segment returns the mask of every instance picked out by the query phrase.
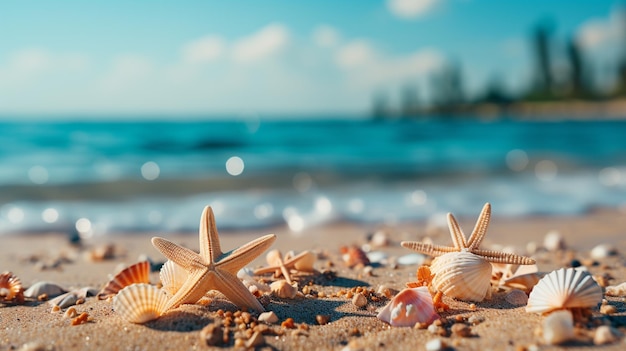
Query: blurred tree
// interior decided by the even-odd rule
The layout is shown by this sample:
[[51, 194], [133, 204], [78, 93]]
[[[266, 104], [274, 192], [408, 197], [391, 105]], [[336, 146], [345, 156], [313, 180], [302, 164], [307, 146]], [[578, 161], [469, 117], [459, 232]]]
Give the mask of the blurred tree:
[[533, 100], [544, 100], [553, 98], [552, 90], [554, 85], [554, 81], [552, 72], [551, 49], [551, 40], [552, 26], [551, 21], [543, 21], [534, 28], [532, 36], [532, 44], [534, 52], [536, 64], [536, 69], [534, 85], [529, 94], [528, 99]]
[[477, 99], [476, 103], [487, 103], [499, 105], [506, 105], [514, 101], [514, 100], [506, 91], [500, 75], [495, 74], [491, 76], [484, 93], [481, 97]]
[[569, 88], [568, 97], [575, 98], [584, 98], [589, 90], [586, 84], [582, 51], [578, 42], [572, 37], [567, 44], [567, 56], [570, 68]]
[[401, 90], [401, 115], [407, 116], [419, 113], [419, 98], [416, 86], [410, 83], [404, 85]]
[[381, 90], [375, 92], [373, 98], [372, 114], [375, 119], [383, 118], [388, 116], [390, 112], [389, 105], [389, 99], [387, 93]]
[[460, 65], [455, 61], [444, 64], [440, 71], [433, 75], [430, 80], [431, 91], [433, 104], [436, 109], [449, 111], [457, 108], [463, 103], [465, 98], [464, 94], [462, 78]]

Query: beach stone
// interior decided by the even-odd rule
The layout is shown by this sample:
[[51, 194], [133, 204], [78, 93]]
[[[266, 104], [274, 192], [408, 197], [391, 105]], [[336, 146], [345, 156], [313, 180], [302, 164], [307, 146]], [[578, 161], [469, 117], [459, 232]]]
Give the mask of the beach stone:
[[605, 294], [607, 296], [619, 297], [620, 296], [626, 296], [626, 282], [624, 282], [616, 286], [610, 286], [606, 287]]
[[425, 344], [425, 349], [428, 351], [438, 351], [446, 349], [447, 347], [446, 343], [441, 339], [432, 339]]
[[249, 349], [264, 345], [265, 343], [265, 339], [263, 335], [259, 332], [257, 331], [249, 338], [245, 344], [245, 347]]
[[574, 331], [573, 318], [571, 312], [566, 310], [560, 310], [552, 313], [543, 320], [543, 338], [546, 344], [553, 345], [558, 345], [574, 338]]
[[36, 298], [42, 294], [46, 294], [50, 298], [58, 296], [66, 292], [62, 287], [56, 284], [49, 282], [42, 281], [34, 284], [25, 291], [24, 292], [24, 296], [30, 298]]
[[215, 346], [223, 344], [223, 334], [224, 334], [222, 326], [219, 324], [209, 324], [203, 328], [200, 333], [200, 339], [202, 343], [208, 346]]
[[49, 350], [44, 344], [39, 342], [33, 341], [34, 342], [29, 342], [23, 345], [17, 350], [20, 351], [44, 351]]
[[354, 295], [352, 299], [352, 304], [359, 308], [361, 308], [367, 305], [367, 299], [362, 293], [358, 293]]
[[451, 326], [451, 331], [455, 336], [462, 337], [470, 337], [472, 334], [472, 329], [468, 326], [463, 323], [456, 323]]
[[598, 345], [610, 344], [615, 342], [619, 340], [619, 331], [618, 331], [611, 327], [605, 325], [597, 328], [593, 340], [593, 344]]
[[506, 295], [505, 300], [510, 304], [514, 306], [521, 306], [526, 305], [528, 301], [528, 297], [524, 291], [517, 289], [513, 289], [515, 290], [512, 290]]
[[259, 322], [261, 322], [269, 324], [273, 324], [277, 323], [279, 319], [278, 318], [276, 314], [272, 311], [268, 311], [270, 312], [265, 312], [260, 314], [258, 318], [257, 318]]
[[278, 297], [283, 298], [292, 299], [296, 297], [297, 291], [294, 287], [284, 280], [279, 280], [270, 284], [270, 288], [273, 294]]

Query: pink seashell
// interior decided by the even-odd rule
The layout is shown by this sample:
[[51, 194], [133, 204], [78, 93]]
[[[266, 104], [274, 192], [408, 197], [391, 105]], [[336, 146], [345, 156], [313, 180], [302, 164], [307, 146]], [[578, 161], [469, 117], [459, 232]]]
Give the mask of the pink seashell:
[[149, 283], [150, 265], [149, 261], [142, 261], [128, 267], [120, 272], [112, 279], [107, 284], [98, 294], [98, 299], [105, 299], [110, 296], [117, 294], [120, 290], [129, 285], [143, 283]]
[[399, 292], [380, 312], [376, 317], [388, 323], [393, 326], [406, 327], [412, 327], [417, 323], [423, 323], [430, 324], [439, 317], [434, 308], [432, 297], [427, 287], [419, 287], [415, 288], [407, 288]]

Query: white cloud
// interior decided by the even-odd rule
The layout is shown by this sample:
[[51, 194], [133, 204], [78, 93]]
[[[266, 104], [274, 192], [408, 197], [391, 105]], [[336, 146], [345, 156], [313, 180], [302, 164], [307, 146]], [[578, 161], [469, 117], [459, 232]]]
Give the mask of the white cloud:
[[396, 16], [405, 19], [412, 19], [417, 18], [423, 16], [432, 11], [441, 0], [387, 0], [387, 6], [390, 12]]
[[325, 48], [330, 48], [334, 47], [338, 44], [340, 39], [339, 34], [336, 29], [331, 26], [327, 25], [321, 25], [316, 27], [314, 31], [312, 36], [313, 38], [313, 42], [320, 47]]
[[225, 50], [224, 40], [216, 35], [211, 35], [195, 40], [185, 45], [182, 50], [183, 61], [187, 63], [205, 63], [213, 61], [221, 57]]
[[121, 54], [114, 58], [110, 70], [105, 74], [100, 82], [100, 86], [107, 92], [123, 94], [133, 87], [145, 83], [145, 78], [154, 73], [160, 73], [156, 71], [156, 65], [147, 57], [142, 55], [131, 53]]
[[587, 49], [596, 49], [605, 46], [610, 46], [619, 44], [625, 39], [626, 27], [626, 10], [618, 7], [613, 10], [608, 18], [597, 18], [588, 20], [579, 27], [577, 34], [577, 39], [582, 46]]
[[346, 68], [357, 67], [365, 65], [374, 61], [375, 51], [371, 44], [366, 40], [362, 39], [358, 39], [348, 43], [337, 51], [336, 60], [339, 66]]
[[270, 24], [259, 31], [247, 37], [241, 39], [233, 45], [233, 58], [239, 62], [251, 62], [260, 60], [269, 57], [282, 49], [288, 44], [289, 38], [289, 33], [287, 28], [280, 24]]

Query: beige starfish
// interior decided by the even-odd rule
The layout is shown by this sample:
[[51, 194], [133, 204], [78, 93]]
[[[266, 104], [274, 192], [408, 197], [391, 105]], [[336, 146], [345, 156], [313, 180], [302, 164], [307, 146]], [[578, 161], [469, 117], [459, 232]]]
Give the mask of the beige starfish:
[[448, 212], [448, 223], [452, 238], [454, 247], [435, 245], [412, 241], [404, 241], [400, 244], [406, 248], [425, 254], [436, 257], [451, 252], [468, 251], [481, 257], [490, 262], [523, 265], [536, 264], [534, 259], [514, 254], [497, 251], [480, 249], [479, 247], [486, 234], [490, 219], [491, 213], [491, 205], [487, 202], [484, 206], [474, 229], [468, 240], [466, 238], [458, 223], [452, 214]]
[[304, 251], [297, 255], [293, 256], [289, 253], [283, 258], [279, 250], [274, 250], [269, 253], [267, 259], [270, 266], [258, 269], [254, 271], [254, 275], [259, 275], [273, 272], [275, 277], [283, 276], [290, 285], [292, 282], [290, 270], [300, 271], [296, 265], [303, 259], [308, 259], [308, 255], [312, 254], [308, 251]]
[[208, 290], [217, 290], [223, 294], [232, 302], [239, 306], [245, 306], [260, 311], [264, 311], [263, 307], [236, 276], [237, 272], [267, 249], [277, 239], [274, 234], [267, 235], [252, 241], [236, 249], [225, 253], [221, 251], [218, 234], [212, 209], [207, 205], [202, 214], [199, 233], [200, 254], [164, 239], [157, 237], [152, 238], [153, 245], [166, 257], [186, 270], [189, 274], [186, 280], [181, 287], [167, 303], [165, 311], [175, 308], [185, 303], [194, 303], [204, 296]]

